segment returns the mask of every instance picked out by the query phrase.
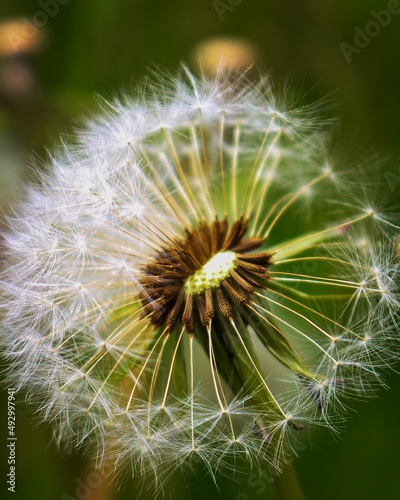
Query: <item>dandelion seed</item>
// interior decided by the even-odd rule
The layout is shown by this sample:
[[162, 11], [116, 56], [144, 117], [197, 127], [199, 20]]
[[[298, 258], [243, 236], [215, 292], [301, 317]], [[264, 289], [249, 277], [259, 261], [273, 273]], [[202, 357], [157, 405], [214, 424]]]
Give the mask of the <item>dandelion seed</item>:
[[381, 383], [384, 372], [393, 363], [399, 305], [398, 224], [386, 209], [374, 209], [361, 196], [362, 191], [346, 183], [346, 175], [325, 153], [323, 125], [311, 107], [296, 108], [286, 96], [279, 101], [267, 81], [254, 85], [194, 77], [186, 68], [180, 78], [165, 77], [160, 83], [140, 90], [137, 98], [105, 104], [104, 114], [92, 121], [75, 146], [66, 146], [52, 162], [40, 188], [31, 188], [6, 237], [7, 265], [2, 281], [4, 327], [1, 340], [11, 363], [9, 377], [36, 400], [45, 419], [53, 421], [58, 440], [89, 449], [100, 465], [111, 462], [118, 469], [129, 466], [133, 473], [171, 474], [174, 468], [203, 461], [213, 478], [230, 460], [242, 459], [253, 465], [280, 471], [304, 428], [316, 425], [338, 426], [352, 398], [366, 397]]

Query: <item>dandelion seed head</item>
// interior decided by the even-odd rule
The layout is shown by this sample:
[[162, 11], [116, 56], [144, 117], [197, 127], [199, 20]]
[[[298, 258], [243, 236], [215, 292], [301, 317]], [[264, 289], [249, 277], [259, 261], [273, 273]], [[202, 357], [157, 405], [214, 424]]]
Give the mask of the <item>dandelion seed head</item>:
[[291, 90], [277, 97], [269, 79], [249, 85], [245, 77], [196, 77], [185, 67], [179, 76], [157, 75], [158, 83], [142, 83], [135, 95], [101, 103], [104, 111], [89, 122], [74, 145], [63, 144], [60, 152], [52, 157], [38, 187], [29, 187], [25, 201], [9, 220], [9, 230], [5, 238], [5, 268], [1, 278], [3, 328], [0, 341], [10, 364], [8, 379], [22, 389], [54, 427], [57, 442], [87, 449], [100, 467], [112, 464], [117, 474], [127, 469], [133, 475], [152, 474], [159, 485], [179, 467], [193, 468], [200, 462], [215, 480], [218, 472], [226, 473], [239, 458], [254, 468], [280, 470], [308, 427], [324, 425], [335, 431], [344, 419], [353, 399], [368, 398], [384, 381], [384, 375], [397, 359], [399, 298], [398, 219], [385, 205], [367, 196], [327, 154], [327, 121], [316, 117], [319, 106], [300, 106]]

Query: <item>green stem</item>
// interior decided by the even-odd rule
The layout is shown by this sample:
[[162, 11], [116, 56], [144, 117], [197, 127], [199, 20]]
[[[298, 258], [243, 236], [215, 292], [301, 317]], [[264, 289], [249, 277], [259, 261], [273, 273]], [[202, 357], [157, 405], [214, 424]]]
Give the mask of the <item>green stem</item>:
[[292, 464], [289, 464], [285, 469], [284, 473], [276, 478], [274, 482], [276, 486], [279, 500], [306, 500], [301, 490], [297, 477], [296, 472]]

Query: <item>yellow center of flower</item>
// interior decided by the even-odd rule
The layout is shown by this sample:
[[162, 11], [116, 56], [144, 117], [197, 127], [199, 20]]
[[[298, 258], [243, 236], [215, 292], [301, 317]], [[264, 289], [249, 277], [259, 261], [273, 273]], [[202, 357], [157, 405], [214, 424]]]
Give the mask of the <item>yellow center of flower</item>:
[[143, 306], [143, 316], [149, 316], [151, 324], [163, 327], [166, 334], [172, 333], [177, 325], [183, 324], [187, 332], [192, 333], [202, 327], [208, 327], [218, 311], [218, 316], [230, 319], [236, 304], [244, 306], [250, 302], [252, 293], [259, 288], [265, 288], [265, 282], [270, 278], [267, 269], [271, 264], [271, 253], [264, 251], [252, 252], [263, 245], [265, 239], [254, 236], [244, 238], [248, 227], [248, 220], [241, 217], [229, 225], [227, 217], [220, 221], [217, 216], [211, 223], [200, 222], [197, 228], [190, 227], [185, 230], [185, 238], [174, 241], [170, 246], [164, 247], [154, 256], [154, 260], [144, 268], [141, 280], [142, 292], [140, 296]]
[[210, 288], [215, 288], [219, 286], [221, 282], [229, 276], [231, 270], [236, 267], [235, 261], [236, 257], [236, 253], [231, 251], [226, 251], [224, 252], [220, 252], [215, 255], [200, 269], [190, 276], [188, 278], [185, 283], [185, 292], [188, 294], [199, 294]]

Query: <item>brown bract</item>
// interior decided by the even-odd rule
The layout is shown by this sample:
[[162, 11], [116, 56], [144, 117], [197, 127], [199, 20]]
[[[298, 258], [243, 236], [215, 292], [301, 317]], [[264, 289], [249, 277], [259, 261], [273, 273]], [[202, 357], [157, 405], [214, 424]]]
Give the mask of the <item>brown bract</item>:
[[[189, 333], [193, 333], [197, 326], [206, 326], [210, 324], [217, 308], [224, 317], [231, 318], [234, 304], [246, 305], [249, 301], [251, 293], [257, 288], [265, 288], [264, 283], [269, 277], [267, 268], [271, 263], [271, 252], [253, 252], [263, 244], [264, 239], [255, 237], [244, 238], [249, 222], [242, 217], [237, 220], [229, 227], [227, 218], [220, 220], [216, 216], [212, 223], [200, 222], [197, 229], [186, 229], [186, 237], [164, 248], [154, 257], [154, 261], [146, 266], [140, 282], [143, 290], [140, 298], [143, 305], [143, 314], [149, 317], [152, 324], [164, 327], [166, 333], [171, 333], [179, 319]], [[198, 271], [217, 254], [229, 251], [236, 253], [232, 268], [224, 278], [214, 286], [206, 287], [197, 292], [189, 290], [184, 286], [188, 279]]]

